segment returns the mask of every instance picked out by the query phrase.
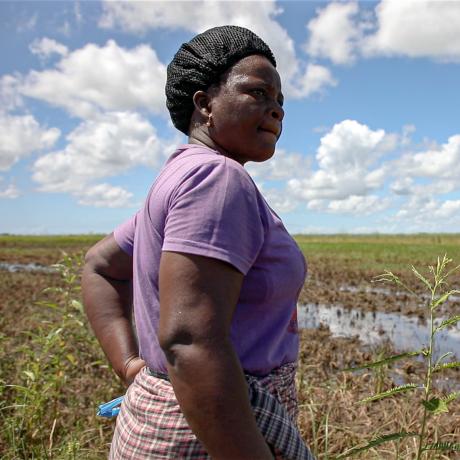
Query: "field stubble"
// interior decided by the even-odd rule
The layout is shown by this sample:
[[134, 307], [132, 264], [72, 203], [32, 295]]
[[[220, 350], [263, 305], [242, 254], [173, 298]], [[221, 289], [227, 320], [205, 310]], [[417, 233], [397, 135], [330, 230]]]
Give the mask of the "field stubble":
[[[106, 457], [114, 423], [95, 417], [96, 405], [124, 392], [114, 373], [108, 368], [96, 342], [90, 333], [80, 306], [69, 297], [79, 300], [78, 286], [71, 287], [57, 274], [0, 271], [0, 452], [3, 459], [30, 458], [64, 458], [101, 459]], [[419, 410], [411, 396], [405, 395], [365, 406], [356, 402], [378, 389], [384, 389], [421, 375], [420, 364], [403, 362], [380, 373], [368, 370], [357, 374], [345, 373], [340, 369], [375, 359], [379, 355], [392, 353], [389, 343], [376, 350], [365, 346], [356, 338], [333, 338], [327, 327], [301, 331], [301, 351], [298, 376], [301, 432], [320, 460], [330, 459], [349, 448], [379, 435], [394, 431], [396, 425], [409, 431], [419, 419]], [[422, 236], [411, 241], [410, 237], [364, 239], [360, 240], [349, 237], [297, 237], [309, 263], [310, 276], [301, 294], [301, 300], [313, 303], [338, 303], [347, 307], [418, 315], [420, 310], [411, 297], [402, 297], [390, 291], [376, 292], [369, 291], [371, 278], [387, 269], [407, 276], [409, 264], [425, 266], [445, 252], [456, 261], [460, 261], [460, 237]], [[88, 237], [32, 238], [0, 237], [0, 261], [28, 263], [32, 262], [48, 265], [62, 259], [64, 251], [70, 254], [81, 253], [100, 237]], [[444, 441], [457, 441], [460, 437], [460, 402], [451, 403], [449, 415], [430, 419], [429, 433]], [[398, 447], [400, 459], [414, 459], [415, 445], [403, 440], [399, 445], [390, 443], [355, 457], [365, 459], [395, 459]], [[459, 372], [451, 369], [449, 376], [452, 381], [460, 383]], [[446, 310], [458, 313], [459, 302], [450, 302]], [[460, 458], [456, 453], [442, 456], [425, 458]], [[460, 278], [457, 274], [451, 282], [458, 287]], [[44, 292], [49, 287], [64, 289]], [[358, 288], [344, 290], [344, 286]]]

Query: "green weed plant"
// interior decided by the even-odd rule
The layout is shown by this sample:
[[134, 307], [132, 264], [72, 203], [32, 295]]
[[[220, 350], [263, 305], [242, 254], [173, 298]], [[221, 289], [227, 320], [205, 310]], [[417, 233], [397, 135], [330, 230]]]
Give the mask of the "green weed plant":
[[[62, 262], [53, 266], [59, 274], [58, 286], [45, 288], [45, 295], [50, 299], [37, 302], [33, 315], [36, 328], [23, 332], [23, 345], [12, 353], [13, 363], [4, 377], [0, 378], [0, 450], [2, 459], [52, 459], [101, 458], [106, 450], [108, 436], [102, 430], [110, 431], [110, 425], [98, 427], [94, 416], [97, 402], [109, 398], [117, 386], [113, 373], [109, 370], [93, 335], [88, 333], [88, 327], [80, 298], [80, 272], [84, 257], [80, 254], [72, 256], [64, 255]], [[99, 445], [99, 450], [87, 447]], [[89, 379], [90, 374], [94, 376], [95, 380]]]
[[[392, 441], [399, 443], [403, 438], [415, 438], [417, 447], [416, 460], [421, 460], [424, 454], [434, 451], [451, 452], [460, 451], [460, 442], [442, 442], [437, 439], [428, 439], [427, 430], [427, 423], [429, 418], [439, 416], [449, 412], [449, 404], [460, 396], [460, 392], [453, 392], [440, 396], [435, 396], [433, 392], [433, 376], [448, 369], [459, 368], [460, 362], [450, 360], [453, 352], [447, 352], [435, 360], [434, 351], [437, 337], [440, 331], [456, 324], [460, 321], [460, 315], [455, 315], [441, 321], [436, 316], [437, 311], [440, 306], [449, 300], [452, 295], [460, 294], [459, 290], [449, 288], [447, 281], [450, 275], [459, 269], [460, 265], [448, 270], [448, 265], [453, 261], [445, 256], [441, 260], [438, 256], [437, 264], [429, 267], [429, 275], [425, 277], [412, 265], [412, 273], [429, 293], [429, 301], [424, 300], [423, 295], [417, 294], [411, 289], [394, 273], [387, 271], [375, 278], [374, 282], [390, 282], [418, 297], [426, 305], [425, 309], [429, 323], [429, 341], [424, 348], [395, 355], [384, 358], [380, 356], [377, 361], [366, 363], [360, 366], [347, 369], [344, 371], [357, 371], [367, 369], [377, 370], [382, 369], [389, 364], [404, 359], [422, 357], [424, 362], [424, 373], [423, 384], [409, 383], [393, 387], [386, 391], [379, 391], [372, 395], [361, 400], [360, 404], [367, 404], [387, 398], [395, 397], [400, 394], [417, 391], [421, 393], [419, 402], [423, 408], [418, 430], [409, 432], [403, 430], [382, 435], [373, 439], [363, 446], [354, 447], [335, 457], [336, 460], [346, 458]], [[398, 460], [398, 448], [395, 455]]]

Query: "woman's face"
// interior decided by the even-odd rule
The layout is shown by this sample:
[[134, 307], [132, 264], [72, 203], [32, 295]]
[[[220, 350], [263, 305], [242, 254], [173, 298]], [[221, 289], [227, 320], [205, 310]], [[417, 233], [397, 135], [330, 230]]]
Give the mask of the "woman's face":
[[283, 98], [279, 74], [269, 60], [259, 55], [251, 55], [239, 61], [223, 75], [219, 86], [209, 91], [211, 97], [209, 107], [212, 118], [209, 134], [212, 140], [220, 147], [225, 150], [230, 157], [243, 164], [247, 161], [265, 161], [273, 155], [276, 143], [281, 133], [284, 113], [282, 108]]

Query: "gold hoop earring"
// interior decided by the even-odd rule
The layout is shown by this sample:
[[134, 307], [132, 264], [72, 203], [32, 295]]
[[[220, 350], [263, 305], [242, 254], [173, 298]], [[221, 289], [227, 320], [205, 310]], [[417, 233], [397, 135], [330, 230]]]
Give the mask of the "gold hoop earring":
[[207, 128], [208, 127], [211, 127], [212, 125], [212, 114], [209, 114], [208, 119], [206, 123]]

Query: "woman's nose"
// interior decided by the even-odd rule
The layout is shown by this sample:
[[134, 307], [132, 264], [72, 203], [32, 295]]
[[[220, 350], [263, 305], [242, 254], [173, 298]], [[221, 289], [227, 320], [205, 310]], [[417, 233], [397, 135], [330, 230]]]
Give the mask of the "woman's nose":
[[284, 111], [281, 105], [277, 102], [276, 102], [273, 107], [271, 112], [271, 116], [275, 119], [281, 121], [283, 120], [284, 116]]

